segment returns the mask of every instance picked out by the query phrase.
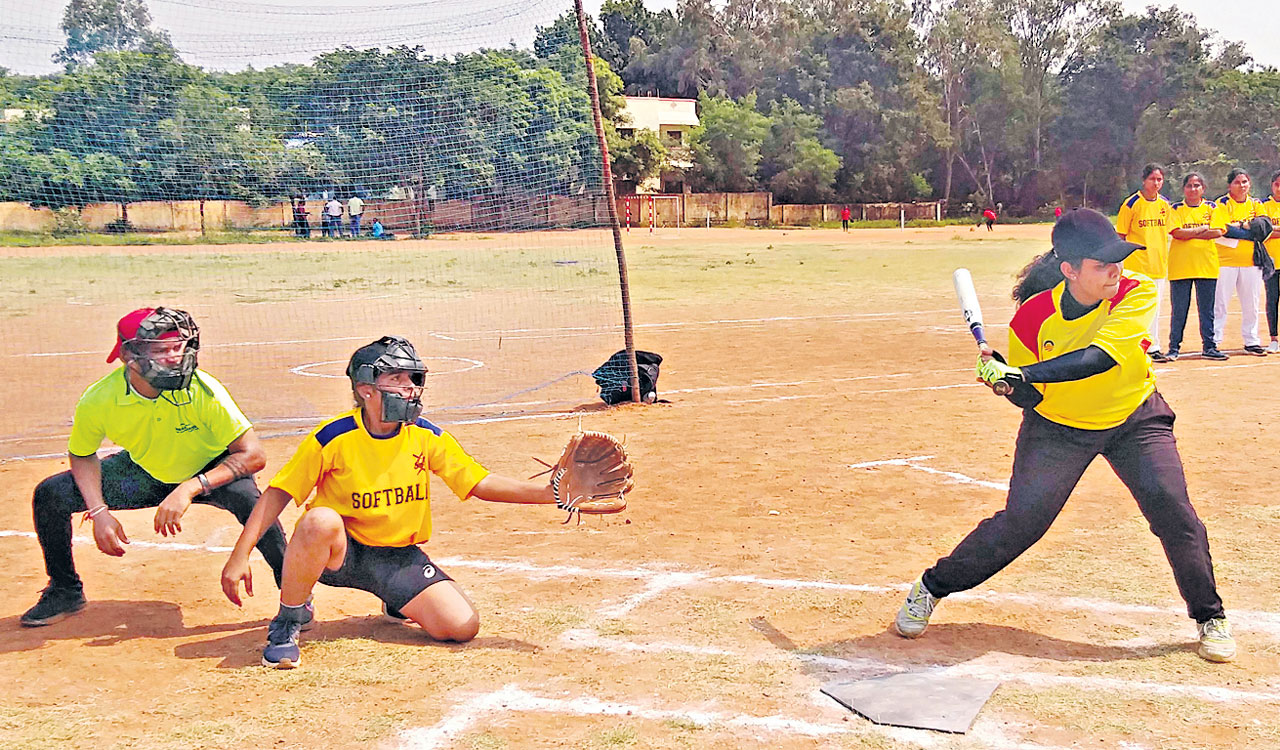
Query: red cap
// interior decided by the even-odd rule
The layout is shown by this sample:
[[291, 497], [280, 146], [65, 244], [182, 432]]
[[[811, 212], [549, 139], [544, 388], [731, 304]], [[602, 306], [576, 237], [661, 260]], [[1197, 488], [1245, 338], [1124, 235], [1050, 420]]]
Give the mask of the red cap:
[[154, 312], [156, 308], [140, 308], [129, 313], [121, 318], [117, 324], [117, 340], [106, 361], [109, 363], [119, 359], [121, 346], [124, 341], [130, 340], [136, 337], [141, 322]]

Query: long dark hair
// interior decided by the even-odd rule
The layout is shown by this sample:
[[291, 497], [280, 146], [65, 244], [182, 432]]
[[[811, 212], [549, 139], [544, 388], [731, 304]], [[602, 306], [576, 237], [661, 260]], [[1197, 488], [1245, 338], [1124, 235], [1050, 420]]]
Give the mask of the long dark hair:
[[[1012, 291], [1011, 297], [1020, 306], [1033, 296], [1045, 290], [1053, 288], [1066, 279], [1061, 270], [1061, 261], [1051, 250], [1033, 259], [1017, 274], [1017, 281]], [[1077, 264], [1071, 264], [1074, 269]]]

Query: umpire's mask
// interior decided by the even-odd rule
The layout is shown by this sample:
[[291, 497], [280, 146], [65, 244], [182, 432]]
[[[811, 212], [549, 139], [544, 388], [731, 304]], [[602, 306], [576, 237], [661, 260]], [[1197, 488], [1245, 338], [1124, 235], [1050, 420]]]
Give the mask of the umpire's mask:
[[190, 315], [183, 311], [162, 307], [140, 309], [126, 316], [117, 325], [118, 341], [107, 361], [118, 357], [137, 364], [139, 376], [158, 391], [183, 391], [189, 386], [196, 370], [199, 347], [199, 329]]
[[[347, 369], [347, 374], [354, 386], [361, 383], [371, 384], [381, 392], [381, 421], [386, 422], [412, 423], [421, 415], [423, 405], [420, 399], [427, 369], [410, 342], [403, 338], [394, 336], [386, 336], [357, 350], [352, 356]], [[411, 398], [377, 384], [377, 379], [380, 374], [401, 371], [409, 375], [414, 394]]]

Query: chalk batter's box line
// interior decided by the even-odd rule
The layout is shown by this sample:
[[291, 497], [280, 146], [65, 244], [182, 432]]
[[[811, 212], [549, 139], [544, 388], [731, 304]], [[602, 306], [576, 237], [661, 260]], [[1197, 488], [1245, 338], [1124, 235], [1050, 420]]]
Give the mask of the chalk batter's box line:
[[[696, 586], [732, 583], [769, 588], [879, 594], [899, 593], [908, 590], [910, 583], [882, 584], [863, 584], [799, 579], [765, 578], [752, 575], [722, 575], [709, 571], [685, 570], [678, 566], [621, 568], [600, 568], [570, 565], [547, 565], [515, 560], [481, 560], [453, 557], [441, 558], [437, 561], [443, 566], [523, 575], [531, 580], [564, 579], [574, 577], [604, 579], [659, 580], [652, 586], [668, 591]], [[1032, 608], [1091, 612], [1130, 616], [1137, 615], [1185, 617], [1185, 608], [1141, 605], [1094, 599], [983, 591], [954, 594], [948, 599], [988, 603], [998, 606], [1017, 604]], [[1232, 622], [1239, 629], [1259, 631], [1280, 639], [1280, 612], [1230, 610]], [[232, 547], [138, 540], [131, 543], [131, 548], [226, 554], [231, 551]], [[35, 532], [16, 530], [0, 530], [0, 538], [35, 538]], [[83, 545], [94, 545], [94, 539], [77, 535], [73, 542]], [[627, 601], [643, 595], [643, 591], [612, 607], [624, 609]]]

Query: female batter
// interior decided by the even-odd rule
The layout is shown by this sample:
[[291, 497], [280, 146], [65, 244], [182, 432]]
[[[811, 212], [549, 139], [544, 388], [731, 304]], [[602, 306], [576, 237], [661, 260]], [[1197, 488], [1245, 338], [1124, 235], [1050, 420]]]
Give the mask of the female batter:
[[1217, 591], [1205, 528], [1191, 505], [1173, 431], [1174, 414], [1155, 388], [1155, 379], [1145, 351], [1156, 297], [1151, 279], [1121, 270], [1121, 263], [1137, 246], [1118, 237], [1104, 215], [1082, 208], [1067, 214], [1053, 227], [1053, 249], [1025, 268], [1013, 295], [1020, 305], [1010, 325], [1008, 365], [994, 359], [979, 359], [978, 377], [989, 385], [1003, 380], [1015, 389], [1009, 398], [1024, 409], [1005, 509], [980, 523], [959, 545], [916, 580], [894, 622], [897, 633], [910, 639], [923, 635], [938, 599], [975, 587], [1008, 565], [1046, 533], [1090, 463], [1102, 454], [1131, 492], [1163, 547], [1191, 617], [1198, 623], [1200, 656], [1211, 661], [1230, 661], [1237, 650]]
[[262, 665], [290, 669], [300, 665], [299, 631], [313, 619], [309, 602], [315, 582], [368, 591], [381, 598], [387, 618], [417, 623], [435, 640], [465, 642], [475, 637], [479, 627], [479, 614], [461, 588], [418, 547], [431, 536], [429, 474], [436, 474], [461, 500], [473, 497], [492, 502], [554, 504], [551, 484], [511, 479], [492, 474], [470, 457], [449, 434], [420, 416], [426, 368], [408, 340], [386, 336], [355, 351], [347, 368], [357, 407], [317, 427], [275, 477], [254, 510], [221, 574], [224, 594], [239, 607], [241, 581], [252, 596], [248, 553], [263, 531], [271, 526], [291, 499], [301, 505], [314, 492], [314, 497], [297, 523], [285, 555], [279, 612], [270, 624]]

